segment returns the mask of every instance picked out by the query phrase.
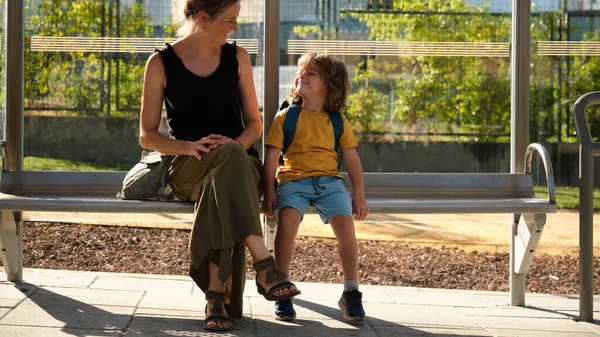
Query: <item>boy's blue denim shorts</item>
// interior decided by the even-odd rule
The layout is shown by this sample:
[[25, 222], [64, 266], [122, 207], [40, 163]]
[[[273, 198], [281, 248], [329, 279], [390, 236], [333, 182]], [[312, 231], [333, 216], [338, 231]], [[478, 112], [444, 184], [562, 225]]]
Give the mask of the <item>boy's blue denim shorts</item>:
[[276, 192], [278, 203], [276, 215], [285, 207], [291, 207], [297, 210], [303, 217], [310, 205], [315, 207], [323, 223], [328, 223], [328, 220], [338, 215], [347, 215], [352, 216], [352, 202], [351, 197], [345, 186], [344, 180], [338, 177], [330, 176], [321, 176], [319, 177], [309, 177], [284, 183], [278, 186]]

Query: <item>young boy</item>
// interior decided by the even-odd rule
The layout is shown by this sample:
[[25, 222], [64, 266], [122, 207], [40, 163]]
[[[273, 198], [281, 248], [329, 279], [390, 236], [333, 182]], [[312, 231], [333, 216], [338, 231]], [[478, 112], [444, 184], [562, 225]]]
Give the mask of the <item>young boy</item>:
[[[354, 321], [365, 321], [365, 314], [362, 304], [362, 294], [358, 289], [358, 248], [352, 215], [359, 221], [368, 216], [369, 210], [364, 194], [363, 172], [356, 148], [358, 144], [347, 119], [341, 115], [343, 130], [338, 142], [353, 188], [353, 197], [347, 192], [343, 178], [339, 172], [333, 124], [333, 118], [329, 114], [340, 114], [346, 107], [346, 99], [350, 89], [348, 74], [344, 64], [326, 55], [313, 53], [304, 55], [298, 62], [299, 69], [287, 99], [290, 104], [300, 104], [301, 108], [292, 140], [283, 156], [283, 164], [279, 164], [280, 155], [284, 145], [284, 132], [283, 127], [289, 108], [281, 111], [276, 116], [265, 143], [267, 147], [264, 166], [265, 196], [263, 204], [264, 212], [269, 217], [277, 216], [278, 222], [274, 254], [280, 269], [288, 276], [294, 250], [294, 242], [301, 220], [309, 205], [315, 206], [323, 222], [330, 223], [338, 242], [338, 252], [344, 279], [344, 290], [338, 303], [346, 319]], [[296, 316], [291, 299], [275, 302], [275, 319], [290, 321]], [[276, 177], [278, 182], [277, 190], [274, 185]]]

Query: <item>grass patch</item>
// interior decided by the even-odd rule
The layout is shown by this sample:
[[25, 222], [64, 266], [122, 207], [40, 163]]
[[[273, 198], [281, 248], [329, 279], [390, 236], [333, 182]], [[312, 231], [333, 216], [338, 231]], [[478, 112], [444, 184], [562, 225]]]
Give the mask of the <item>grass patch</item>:
[[130, 164], [124, 164], [116, 163], [112, 164], [82, 161], [51, 158], [29, 157], [24, 157], [24, 170], [41, 171], [47, 170], [60, 171], [128, 171], [133, 166]]
[[[579, 187], [561, 186], [556, 186], [556, 193], [557, 205], [559, 209], [579, 209]], [[600, 210], [600, 189], [594, 189], [593, 196], [593, 200], [594, 210]], [[537, 196], [541, 198], [547, 198], [547, 186], [535, 186], [534, 190]]]

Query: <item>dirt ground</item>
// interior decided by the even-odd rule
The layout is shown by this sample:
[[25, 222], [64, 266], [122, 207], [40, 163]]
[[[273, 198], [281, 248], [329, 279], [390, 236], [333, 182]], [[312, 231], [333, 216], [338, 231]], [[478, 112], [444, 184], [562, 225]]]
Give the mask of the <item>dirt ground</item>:
[[[508, 291], [510, 215], [389, 215], [370, 215], [366, 221], [356, 223], [356, 230], [359, 241], [359, 275], [361, 284], [408, 286], [434, 288]], [[25, 216], [24, 233], [24, 263], [26, 267], [55, 269], [186, 275], [189, 264], [187, 246], [191, 224], [191, 215], [146, 214], [30, 213]], [[573, 294], [578, 293], [578, 212], [562, 211], [549, 215], [531, 268], [527, 277], [527, 292]], [[316, 215], [308, 215], [301, 226], [291, 272], [293, 281], [340, 283], [344, 279], [338, 263], [337, 243], [329, 226], [322, 224]], [[600, 247], [600, 234], [596, 225], [595, 246]], [[595, 277], [595, 292], [600, 292], [600, 277]], [[600, 259], [595, 257], [594, 267], [597, 272]], [[246, 276], [253, 280], [254, 272], [250, 269]], [[595, 222], [599, 224], [600, 216], [595, 215]]]
[[[493, 252], [508, 252], [510, 236], [510, 214], [458, 214], [418, 215], [384, 214], [372, 214], [364, 221], [356, 223], [357, 239], [362, 240], [390, 241], [416, 244], [434, 248], [444, 247], [461, 249], [466, 251]], [[82, 213], [26, 213], [25, 218], [34, 221], [47, 221], [156, 228], [191, 229], [191, 215], [171, 214], [104, 214]], [[553, 255], [578, 254], [579, 236], [579, 213], [575, 211], [561, 211], [555, 214], [548, 214], [547, 219], [538, 248], [538, 252]], [[300, 228], [299, 235], [305, 237], [335, 238], [331, 228], [323, 224], [316, 214], [307, 214]], [[596, 226], [594, 236], [595, 255], [600, 255], [600, 226]], [[600, 224], [600, 213], [594, 215], [594, 223]]]
[[[26, 221], [24, 225], [24, 266], [34, 268], [156, 274], [186, 275], [189, 267], [189, 254], [187, 248], [190, 230], [180, 229], [125, 227]], [[361, 284], [403, 286], [433, 288], [508, 291], [509, 254], [505, 252], [495, 252], [460, 249], [442, 245], [437, 248], [421, 243], [393, 241], [359, 240], [359, 278]], [[291, 270], [292, 280], [308, 282], [341, 283], [344, 278], [338, 262], [337, 242], [333, 239], [299, 236], [295, 242], [296, 251]], [[551, 255], [537, 252], [527, 278], [527, 292], [578, 294], [578, 260], [576, 255]], [[595, 278], [595, 293], [600, 290], [600, 278]], [[254, 279], [254, 272], [248, 269], [247, 278]], [[596, 271], [600, 263], [597, 257], [594, 261]], [[248, 266], [251, 262], [251, 257], [247, 255]]]

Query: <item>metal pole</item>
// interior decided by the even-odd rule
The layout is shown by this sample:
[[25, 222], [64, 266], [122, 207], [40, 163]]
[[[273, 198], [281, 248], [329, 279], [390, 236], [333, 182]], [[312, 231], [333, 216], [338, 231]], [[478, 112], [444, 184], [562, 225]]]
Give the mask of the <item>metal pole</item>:
[[[7, 4], [6, 45], [7, 58], [6, 63], [6, 123], [5, 127], [6, 133], [8, 163], [4, 166], [13, 171], [23, 171], [24, 127], [24, 60], [24, 7], [23, 0], [8, 0]], [[18, 252], [15, 263], [22, 268], [23, 262], [22, 247], [23, 233], [22, 211], [13, 212], [16, 227], [11, 234], [17, 236], [13, 251]], [[20, 282], [23, 278], [23, 271], [20, 267], [14, 274], [7, 275], [7, 280], [13, 282]]]
[[[265, 0], [264, 11], [264, 43], [263, 47], [264, 73], [263, 120], [262, 154], [263, 158], [266, 152], [264, 146], [264, 140], [270, 129], [279, 106], [279, 66], [280, 46], [279, 42], [280, 4], [280, 0]], [[264, 238], [268, 248], [271, 250], [273, 245], [275, 232], [267, 222], [267, 217], [262, 214], [262, 219]]]
[[579, 216], [580, 226], [579, 230], [580, 254], [579, 269], [580, 267], [580, 318], [582, 321], [593, 322], [593, 279], [594, 275], [593, 270], [593, 169], [593, 156], [590, 148], [590, 144], [580, 144], [579, 147], [579, 195]]
[[591, 92], [580, 97], [573, 106], [573, 117], [579, 141], [579, 203], [579, 240], [580, 296], [579, 300], [580, 318], [582, 321], [593, 322], [593, 280], [594, 276], [593, 269], [593, 188], [594, 184], [593, 177], [593, 168], [594, 153], [593, 148], [596, 143], [592, 143], [592, 139], [589, 127], [585, 113], [588, 107], [592, 105], [600, 105], [600, 92]]
[[[512, 39], [511, 62], [511, 173], [524, 173], [524, 164], [525, 152], [528, 145], [529, 127], [529, 87], [530, 65], [530, 0], [512, 0]], [[524, 306], [525, 274], [519, 274], [515, 272], [514, 249], [514, 240], [517, 232], [516, 228], [520, 215], [514, 215], [511, 224], [511, 241], [510, 276], [511, 305]]]
[[24, 11], [23, 0], [8, 0], [7, 5], [6, 52], [7, 53], [6, 70], [6, 134], [8, 161], [7, 169], [13, 171], [21, 171], [23, 168], [23, 130], [24, 86]]
[[264, 68], [264, 87], [263, 106], [264, 124], [263, 140], [269, 131], [278, 108], [279, 92], [279, 59], [280, 55], [279, 34], [279, 10], [280, 12], [279, 0], [265, 0], [264, 25], [264, 48], [263, 52]]

